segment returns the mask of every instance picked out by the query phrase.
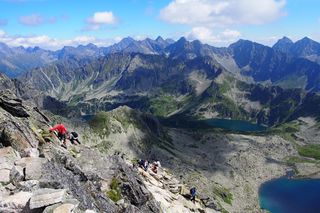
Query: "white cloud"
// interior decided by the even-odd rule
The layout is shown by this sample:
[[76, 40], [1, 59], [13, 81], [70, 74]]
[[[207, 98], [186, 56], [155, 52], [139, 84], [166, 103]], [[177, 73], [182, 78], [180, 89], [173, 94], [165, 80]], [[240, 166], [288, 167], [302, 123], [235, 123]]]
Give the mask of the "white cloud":
[[80, 36], [70, 39], [58, 39], [52, 38], [46, 35], [32, 36], [12, 36], [7, 34], [2, 30], [0, 30], [0, 42], [6, 43], [7, 45], [12, 46], [18, 46], [31, 47], [38, 46], [42, 48], [47, 49], [56, 50], [61, 48], [64, 46], [77, 46], [81, 44], [85, 45], [89, 43], [92, 43], [98, 46], [108, 46], [118, 41], [118, 38], [110, 39], [101, 39], [91, 36]]
[[103, 12], [98, 12], [94, 13], [92, 17], [90, 17], [86, 20], [87, 24], [84, 29], [85, 30], [100, 30], [102, 26], [108, 25], [112, 25], [117, 23], [117, 18], [114, 16], [112, 11], [105, 11]]
[[241, 35], [241, 33], [237, 31], [233, 30], [227, 29], [219, 33], [214, 33], [210, 28], [204, 27], [193, 27], [191, 31], [186, 34], [186, 37], [191, 40], [193, 40], [197, 39], [205, 43], [222, 46], [238, 40]]
[[223, 31], [222, 34], [225, 38], [231, 38], [229, 39], [237, 38], [241, 36], [241, 33], [235, 30], [233, 30], [227, 29]]
[[116, 19], [112, 12], [110, 11], [106, 11], [104, 12], [97, 12], [92, 16], [94, 17], [89, 18], [88, 21], [89, 23], [96, 24], [112, 24], [116, 23]]
[[37, 26], [43, 24], [45, 21], [43, 17], [41, 15], [37, 14], [32, 14], [28, 16], [22, 16], [19, 18], [19, 22], [24, 25], [33, 26]]
[[284, 8], [286, 4], [286, 0], [173, 0], [172, 2], [160, 11], [160, 17], [161, 19], [170, 23], [185, 24], [195, 26], [220, 26], [224, 27], [236, 24], [264, 24], [273, 21], [282, 16], [285, 15]]

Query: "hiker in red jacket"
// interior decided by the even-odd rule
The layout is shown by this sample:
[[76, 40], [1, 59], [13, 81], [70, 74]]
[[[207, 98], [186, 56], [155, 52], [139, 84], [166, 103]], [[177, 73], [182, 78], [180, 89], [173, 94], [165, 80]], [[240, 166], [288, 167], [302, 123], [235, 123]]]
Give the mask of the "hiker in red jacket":
[[48, 130], [51, 132], [56, 132], [59, 139], [59, 140], [63, 142], [63, 145], [61, 145], [65, 148], [67, 148], [66, 143], [67, 135], [67, 131], [66, 127], [62, 124], [58, 124]]

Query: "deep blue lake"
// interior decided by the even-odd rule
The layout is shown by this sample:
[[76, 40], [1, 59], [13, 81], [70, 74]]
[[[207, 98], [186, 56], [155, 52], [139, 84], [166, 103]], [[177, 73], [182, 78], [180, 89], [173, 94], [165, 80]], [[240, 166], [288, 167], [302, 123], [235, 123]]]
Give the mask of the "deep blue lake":
[[266, 182], [260, 187], [259, 194], [260, 204], [261, 208], [265, 209], [273, 213], [320, 213], [320, 180], [304, 179], [295, 179], [281, 178]]
[[160, 119], [161, 123], [166, 126], [174, 127], [179, 128], [193, 128], [197, 129], [214, 128], [218, 128], [232, 131], [245, 132], [256, 132], [265, 131], [266, 127], [259, 125], [260, 124], [251, 123], [247, 121], [238, 120], [222, 119], [213, 119], [197, 120], [189, 118], [179, 117], [174, 117], [170, 118], [164, 118]]

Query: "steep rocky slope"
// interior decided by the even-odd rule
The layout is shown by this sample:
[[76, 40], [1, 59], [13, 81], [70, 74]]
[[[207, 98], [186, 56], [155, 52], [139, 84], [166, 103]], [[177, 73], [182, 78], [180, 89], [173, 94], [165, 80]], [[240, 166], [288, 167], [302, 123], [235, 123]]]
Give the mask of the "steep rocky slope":
[[[100, 126], [97, 133], [89, 129], [85, 130], [85, 139], [90, 147], [94, 147], [107, 154], [118, 152], [123, 154], [124, 158], [132, 160], [140, 158], [154, 160], [160, 160], [163, 167], [179, 182], [188, 187], [197, 186], [199, 198], [210, 200], [210, 206], [214, 206], [215, 211], [242, 212], [261, 212], [258, 200], [258, 191], [260, 184], [268, 180], [285, 175], [289, 171], [297, 170], [301, 176], [319, 172], [315, 162], [310, 162], [307, 169], [303, 170], [305, 164], [298, 152], [299, 148], [296, 144], [305, 145], [305, 136], [300, 134], [306, 131], [316, 133], [318, 128], [314, 124], [310, 126], [300, 123], [269, 130], [265, 133], [249, 134], [242, 134], [213, 129], [182, 129], [162, 127], [152, 116], [137, 112], [127, 107], [121, 107], [110, 112], [98, 114], [91, 122], [91, 127]], [[173, 205], [171, 201], [171, 194], [158, 188], [160, 184], [147, 175], [146, 182], [151, 191], [155, 195], [155, 199], [168, 206]], [[300, 159], [296, 165], [291, 159]], [[315, 139], [314, 143], [319, 143], [319, 139]], [[154, 177], [162, 179], [161, 175]]]
[[[160, 208], [143, 184], [136, 172], [122, 159], [118, 156], [104, 156], [97, 150], [84, 147], [74, 147], [81, 149], [81, 156], [77, 159], [72, 157], [72, 149], [66, 150], [60, 147], [57, 139], [53, 135], [44, 137], [44, 131], [50, 127], [50, 120], [36, 108], [15, 97], [8, 89], [0, 93], [0, 156], [1, 160], [0, 167], [0, 212], [44, 212], [56, 211], [60, 208], [68, 208], [77, 212], [91, 209], [100, 212], [134, 212], [138, 207], [140, 212], [160, 212]], [[123, 203], [118, 205], [106, 195], [113, 178], [121, 179], [121, 186], [116, 186], [123, 191]], [[46, 141], [49, 136], [50, 142]], [[103, 165], [103, 169], [98, 167]]]

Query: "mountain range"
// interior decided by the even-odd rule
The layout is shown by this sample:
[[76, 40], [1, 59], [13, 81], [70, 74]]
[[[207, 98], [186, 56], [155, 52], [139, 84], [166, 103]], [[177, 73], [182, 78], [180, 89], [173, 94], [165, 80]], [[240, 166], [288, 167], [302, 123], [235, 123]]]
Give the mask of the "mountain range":
[[[9, 68], [4, 69], [4, 73], [12, 77], [17, 75], [23, 91], [33, 88], [46, 96], [50, 97], [49, 105], [60, 101], [67, 106], [65, 112], [80, 115], [94, 114], [102, 110], [110, 110], [122, 105], [127, 105], [160, 116], [185, 115], [206, 118], [216, 117], [251, 120], [268, 125], [272, 125], [294, 119], [302, 114], [317, 114], [318, 110], [314, 107], [312, 111], [305, 112], [310, 108], [310, 101], [315, 106], [319, 106], [318, 95], [320, 88], [320, 66], [316, 60], [310, 60], [319, 56], [319, 43], [308, 38], [304, 38], [294, 43], [286, 37], [279, 40], [272, 48], [258, 43], [246, 40], [240, 40], [224, 48], [216, 48], [196, 40], [191, 42], [182, 37], [177, 41], [160, 38], [137, 41], [129, 37], [109, 47], [98, 47], [92, 44], [68, 47], [55, 51], [49, 51], [38, 48], [10, 48], [5, 45], [0, 46], [4, 61], [9, 61], [14, 64], [14, 59], [20, 54], [31, 59], [21, 60], [15, 64], [16, 70], [9, 72]], [[38, 61], [33, 64], [30, 60]], [[43, 106], [47, 102], [41, 101]], [[28, 67], [24, 72], [23, 67]]]

